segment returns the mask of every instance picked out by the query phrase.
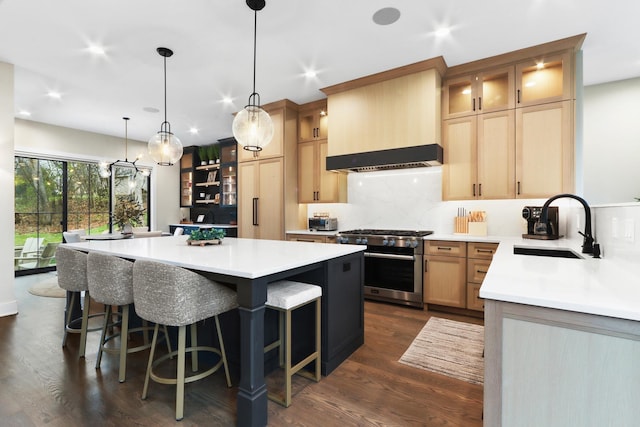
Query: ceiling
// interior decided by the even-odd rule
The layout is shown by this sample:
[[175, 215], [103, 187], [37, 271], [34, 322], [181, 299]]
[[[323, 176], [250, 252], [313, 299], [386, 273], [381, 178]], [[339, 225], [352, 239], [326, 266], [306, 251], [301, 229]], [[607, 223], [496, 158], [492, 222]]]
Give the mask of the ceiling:
[[[207, 144], [231, 135], [232, 113], [244, 107], [252, 90], [254, 14], [242, 0], [64, 0], [0, 0], [0, 61], [15, 64], [15, 117], [115, 136], [124, 136], [123, 116], [129, 116], [128, 133], [131, 139], [146, 141], [159, 130], [164, 117], [163, 58], [155, 51], [159, 46], [171, 48], [175, 54], [167, 60], [167, 120], [185, 146]], [[451, 66], [587, 32], [584, 48], [584, 84], [590, 85], [640, 76], [640, 26], [636, 23], [640, 12], [640, 2], [630, 0], [609, 2], [598, 0], [489, 0], [482, 2], [475, 0], [325, 0], [321, 1], [267, 0], [267, 6], [258, 13], [256, 89], [263, 104], [286, 98], [300, 104], [324, 97], [320, 88], [442, 55]], [[372, 19], [375, 12], [384, 7], [395, 7], [402, 13], [397, 23], [379, 26]], [[94, 43], [104, 47], [105, 55], [90, 54], [88, 47]], [[438, 38], [434, 32], [442, 27], [450, 27], [450, 34]], [[47, 97], [48, 91], [58, 91], [60, 99]], [[305, 71], [316, 70], [316, 77], [305, 77]], [[190, 134], [190, 128], [198, 128], [198, 134]]]

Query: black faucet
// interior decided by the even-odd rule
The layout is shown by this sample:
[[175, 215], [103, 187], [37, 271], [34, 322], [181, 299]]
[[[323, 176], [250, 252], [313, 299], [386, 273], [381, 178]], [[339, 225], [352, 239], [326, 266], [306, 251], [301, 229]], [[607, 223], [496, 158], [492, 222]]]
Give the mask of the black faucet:
[[592, 254], [594, 252], [593, 247], [594, 240], [591, 229], [591, 216], [590, 207], [584, 199], [578, 196], [571, 194], [559, 194], [548, 199], [543, 205], [539, 220], [535, 227], [536, 232], [545, 235], [548, 224], [548, 206], [557, 199], [562, 198], [571, 198], [577, 200], [583, 205], [585, 212], [585, 228], [584, 233], [579, 232], [583, 237], [582, 253]]

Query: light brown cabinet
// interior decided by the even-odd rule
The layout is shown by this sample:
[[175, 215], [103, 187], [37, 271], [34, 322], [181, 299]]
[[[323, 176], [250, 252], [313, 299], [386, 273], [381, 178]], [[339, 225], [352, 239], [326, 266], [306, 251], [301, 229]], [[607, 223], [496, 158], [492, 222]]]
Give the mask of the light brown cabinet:
[[305, 242], [318, 243], [335, 243], [337, 238], [333, 235], [328, 236], [326, 235], [316, 235], [296, 233], [287, 233], [286, 240], [291, 241]]
[[570, 51], [566, 51], [562, 53], [544, 56], [519, 62], [516, 66], [516, 107], [522, 107], [573, 99], [575, 98], [575, 68]]
[[256, 156], [244, 156], [243, 150], [239, 149], [238, 178], [238, 237], [283, 240], [287, 229], [300, 229], [306, 226], [304, 216], [298, 207], [297, 196], [297, 104], [288, 100], [284, 100], [262, 106], [274, 120], [275, 130], [272, 142]]
[[298, 144], [298, 168], [299, 188], [298, 199], [299, 203], [331, 203], [346, 202], [347, 184], [347, 177], [345, 173], [335, 172], [326, 170], [326, 161], [328, 145], [326, 138], [325, 140], [305, 142]]
[[493, 255], [497, 248], [498, 244], [494, 243], [489, 243], [469, 242], [467, 245], [467, 283], [466, 306], [468, 309], [480, 311], [484, 311], [484, 300], [479, 295], [480, 288], [490, 266]]
[[447, 79], [443, 86], [443, 118], [447, 119], [515, 108], [514, 88], [514, 65], [491, 70], [483, 71], [459, 77]]
[[425, 303], [446, 306], [466, 308], [466, 242], [440, 241], [425, 241], [423, 290]]
[[576, 82], [579, 69], [576, 65], [576, 54], [585, 38], [581, 35], [450, 68], [443, 83], [443, 119], [442, 127], [444, 155], [442, 197], [446, 200], [523, 198], [544, 198], [560, 193], [572, 193], [575, 189], [574, 173]]
[[328, 120], [327, 101], [325, 99], [305, 104], [300, 106], [298, 126], [298, 132], [299, 134], [298, 141], [303, 142], [329, 138], [328, 137]]
[[443, 200], [496, 199], [515, 198], [515, 132], [514, 109], [444, 120], [443, 125], [443, 143], [444, 155], [442, 195]]

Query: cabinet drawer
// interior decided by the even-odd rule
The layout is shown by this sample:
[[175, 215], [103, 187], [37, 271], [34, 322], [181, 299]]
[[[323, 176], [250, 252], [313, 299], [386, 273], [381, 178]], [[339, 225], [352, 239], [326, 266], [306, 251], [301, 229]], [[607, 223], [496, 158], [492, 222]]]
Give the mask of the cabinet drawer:
[[482, 283], [490, 266], [491, 260], [469, 259], [467, 261], [467, 278], [468, 282], [480, 284]]
[[326, 243], [327, 241], [327, 237], [325, 236], [316, 236], [305, 234], [287, 234], [287, 237], [286, 235], [288, 241], [310, 242], [317, 243]]
[[476, 283], [467, 283], [467, 309], [473, 310], [484, 311], [484, 299], [479, 297], [479, 292], [481, 285]]
[[497, 249], [498, 245], [497, 243], [489, 243], [473, 242], [469, 242], [467, 248], [467, 257], [477, 259], [492, 259], [493, 256]]
[[439, 241], [435, 240], [433, 241], [426, 241], [425, 250], [425, 255], [439, 255], [443, 256], [466, 257], [466, 242], [448, 241]]

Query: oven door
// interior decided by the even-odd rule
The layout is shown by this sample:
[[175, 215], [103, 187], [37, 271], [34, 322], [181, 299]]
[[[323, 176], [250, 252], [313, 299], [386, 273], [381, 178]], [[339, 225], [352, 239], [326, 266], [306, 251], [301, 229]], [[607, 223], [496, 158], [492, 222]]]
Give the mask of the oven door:
[[411, 248], [404, 248], [373, 246], [369, 246], [365, 252], [365, 297], [380, 300], [421, 307], [423, 306], [422, 295], [422, 257]]

